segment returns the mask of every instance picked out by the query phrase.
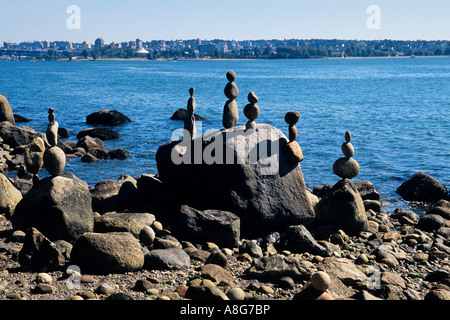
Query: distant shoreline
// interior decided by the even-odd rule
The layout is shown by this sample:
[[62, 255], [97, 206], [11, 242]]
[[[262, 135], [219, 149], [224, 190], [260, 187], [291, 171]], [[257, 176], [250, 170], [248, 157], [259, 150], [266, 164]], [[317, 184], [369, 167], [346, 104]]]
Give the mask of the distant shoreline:
[[95, 60], [93, 59], [74, 59], [70, 60], [64, 59], [59, 59], [55, 61], [175, 61], [173, 62], [180, 61], [238, 61], [242, 60], [243, 61], [282, 60], [337, 60], [370, 59], [395, 59], [428, 58], [437, 58], [450, 57], [445, 55], [440, 55], [438, 56], [391, 56], [369, 57], [344, 57], [346, 58], [338, 57], [309, 58], [301, 59], [270, 59], [232, 58], [221, 58], [199, 59], [173, 59], [169, 58], [150, 60], [146, 58], [99, 58]]

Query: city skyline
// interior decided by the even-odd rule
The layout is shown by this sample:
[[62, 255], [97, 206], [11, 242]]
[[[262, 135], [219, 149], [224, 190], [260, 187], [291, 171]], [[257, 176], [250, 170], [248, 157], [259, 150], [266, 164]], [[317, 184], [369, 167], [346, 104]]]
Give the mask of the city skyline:
[[286, 0], [278, 2], [263, 0], [249, 0], [242, 2], [231, 0], [225, 2], [198, 0], [189, 2], [177, 0], [166, 2], [136, 0], [125, 5], [119, 1], [87, 1], [45, 0], [38, 2], [23, 0], [10, 1], [0, 0], [3, 16], [0, 22], [0, 42], [53, 41], [89, 42], [94, 43], [96, 38], [103, 38], [105, 43], [129, 41], [138, 38], [144, 41], [159, 40], [182, 40], [195, 39], [208, 40], [219, 39], [239, 41], [265, 39], [328, 39], [373, 40], [391, 39], [396, 40], [450, 40], [450, 20], [446, 17], [450, 10], [450, 2], [444, 0], [424, 1], [350, 0], [338, 3], [329, 0], [309, 1]]

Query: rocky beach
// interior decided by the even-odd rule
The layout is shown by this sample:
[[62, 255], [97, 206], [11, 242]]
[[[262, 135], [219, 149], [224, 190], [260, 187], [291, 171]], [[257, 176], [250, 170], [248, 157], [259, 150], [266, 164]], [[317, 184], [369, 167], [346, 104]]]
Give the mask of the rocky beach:
[[[342, 157], [329, 167], [340, 179], [335, 185], [319, 185], [310, 190], [305, 185], [301, 165], [304, 156], [297, 138], [298, 111], [285, 114], [286, 128], [278, 128], [258, 122], [257, 93], [251, 92], [244, 113], [249, 121], [245, 126], [236, 126], [238, 114], [235, 100], [239, 95], [235, 72], [227, 72], [226, 79], [223, 121], [224, 129], [196, 137], [195, 90], [191, 88], [186, 112], [178, 112], [177, 119], [184, 121], [185, 134], [181, 141], [170, 141], [160, 146], [156, 155], [158, 174], [124, 175], [114, 179], [100, 179], [94, 187], [73, 175], [64, 172], [66, 158], [79, 158], [85, 162], [99, 162], [126, 158], [130, 153], [123, 149], [105, 150], [105, 140], [121, 138], [112, 128], [123, 123], [132, 123], [132, 119], [115, 110], [101, 110], [86, 116], [86, 124], [94, 126], [77, 134], [77, 141], [60, 141], [67, 129], [59, 127], [57, 120], [58, 110], [49, 109], [47, 132], [38, 132], [27, 126], [19, 127], [6, 97], [0, 97], [0, 300], [224, 300], [235, 301], [280, 300], [450, 300], [450, 199], [447, 187], [426, 173], [418, 172], [398, 186], [397, 193], [406, 201], [422, 204], [421, 214], [400, 208], [387, 213], [377, 188], [371, 182], [358, 180], [359, 166], [349, 130], [343, 136]], [[45, 168], [50, 176], [38, 177]]]

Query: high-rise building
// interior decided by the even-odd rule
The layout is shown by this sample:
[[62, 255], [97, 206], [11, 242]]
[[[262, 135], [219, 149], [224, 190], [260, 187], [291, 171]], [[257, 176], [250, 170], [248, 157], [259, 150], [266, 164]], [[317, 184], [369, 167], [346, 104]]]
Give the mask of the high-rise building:
[[95, 48], [103, 48], [104, 46], [104, 40], [103, 38], [99, 38], [95, 40], [95, 45], [94, 43]]
[[143, 41], [139, 39], [136, 39], [136, 49], [140, 50], [141, 49], [143, 48]]

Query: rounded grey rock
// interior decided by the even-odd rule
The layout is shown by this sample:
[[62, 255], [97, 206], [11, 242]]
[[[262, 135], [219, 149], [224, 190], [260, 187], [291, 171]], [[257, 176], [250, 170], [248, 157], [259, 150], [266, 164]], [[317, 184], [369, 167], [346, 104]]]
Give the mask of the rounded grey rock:
[[359, 172], [359, 165], [357, 161], [352, 158], [348, 158], [346, 157], [344, 158], [339, 158], [333, 165], [333, 172], [337, 175], [343, 179], [351, 179], [357, 176]]
[[355, 152], [354, 149], [353, 145], [349, 142], [346, 142], [342, 144], [341, 149], [344, 155], [345, 156], [349, 158], [353, 157]]
[[61, 175], [64, 171], [66, 163], [66, 156], [64, 152], [58, 147], [57, 146], [53, 146], [45, 151], [43, 156], [44, 162], [44, 166], [47, 170], [52, 176], [57, 176]]
[[226, 75], [226, 76], [228, 80], [228, 81], [233, 82], [235, 81], [236, 77], [236, 73], [233, 71], [228, 71]]
[[235, 100], [239, 95], [239, 90], [236, 84], [232, 82], [229, 82], [226, 86], [224, 90], [224, 93], [227, 98], [231, 100]]

